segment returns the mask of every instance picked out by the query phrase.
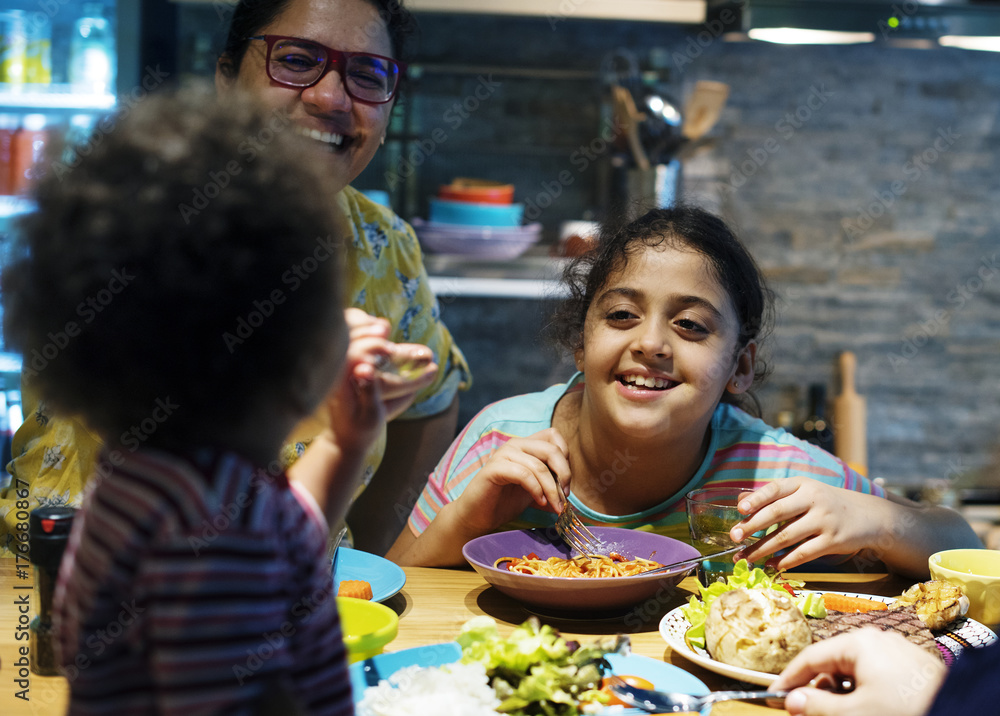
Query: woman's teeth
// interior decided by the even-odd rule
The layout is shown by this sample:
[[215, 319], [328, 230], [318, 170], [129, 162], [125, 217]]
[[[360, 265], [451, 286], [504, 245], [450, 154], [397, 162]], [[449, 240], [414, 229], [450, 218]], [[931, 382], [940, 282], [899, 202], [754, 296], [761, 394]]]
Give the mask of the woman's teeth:
[[657, 378], [634, 375], [626, 375], [619, 378], [620, 382], [627, 386], [640, 388], [660, 390], [668, 388], [675, 384], [673, 381]]
[[300, 128], [298, 130], [300, 134], [306, 137], [329, 145], [331, 149], [341, 148], [345, 139], [344, 135], [312, 129]]

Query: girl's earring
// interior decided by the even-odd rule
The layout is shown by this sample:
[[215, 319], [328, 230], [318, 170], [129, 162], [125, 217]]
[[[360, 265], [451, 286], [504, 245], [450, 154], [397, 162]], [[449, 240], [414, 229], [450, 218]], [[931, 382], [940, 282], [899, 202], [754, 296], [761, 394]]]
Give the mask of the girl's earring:
[[380, 142], [381, 145], [384, 145], [386, 141], [386, 137], [387, 136], [383, 135]]
[[738, 380], [734, 379], [732, 382], [732, 388], [734, 392], [738, 391], [740, 389], [740, 385]]

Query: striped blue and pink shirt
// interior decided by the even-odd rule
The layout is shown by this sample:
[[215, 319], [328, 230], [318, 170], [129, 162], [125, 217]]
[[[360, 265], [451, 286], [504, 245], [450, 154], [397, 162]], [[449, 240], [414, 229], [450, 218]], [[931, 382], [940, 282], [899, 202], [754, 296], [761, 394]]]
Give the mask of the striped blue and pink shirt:
[[[884, 497], [884, 490], [850, 468], [842, 461], [818, 447], [800, 440], [779, 428], [775, 428], [731, 405], [721, 403], [713, 413], [709, 448], [700, 467], [683, 487], [667, 499], [638, 513], [616, 516], [599, 513], [584, 505], [572, 493], [569, 498], [587, 524], [649, 530], [680, 540], [689, 541], [684, 495], [690, 490], [711, 485], [755, 489], [771, 481], [794, 476], [805, 476], [838, 487]], [[559, 384], [540, 392], [513, 397], [488, 405], [463, 429], [432, 473], [409, 518], [410, 529], [419, 536], [444, 505], [456, 499], [496, 450], [512, 438], [528, 436], [550, 427], [555, 404], [569, 391], [582, 389], [582, 374], [578, 373], [566, 384]], [[503, 528], [510, 529], [551, 526], [555, 518], [554, 513], [530, 506], [518, 519]], [[624, 452], [620, 457], [624, 464], [628, 457]]]
[[326, 546], [327, 523], [311, 496], [281, 475], [272, 475], [234, 454], [207, 451], [188, 458], [144, 450], [126, 456], [108, 477], [92, 481], [60, 568], [55, 620], [62, 668], [70, 683], [70, 714], [108, 713], [123, 714], [295, 713], [352, 714], [352, 697]]

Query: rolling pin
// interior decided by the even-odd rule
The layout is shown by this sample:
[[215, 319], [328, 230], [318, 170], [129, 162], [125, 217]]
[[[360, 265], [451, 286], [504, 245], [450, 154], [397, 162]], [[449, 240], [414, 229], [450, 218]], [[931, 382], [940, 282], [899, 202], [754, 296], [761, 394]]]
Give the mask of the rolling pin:
[[856, 392], [855, 383], [857, 362], [853, 352], [846, 351], [840, 354], [839, 361], [841, 380], [841, 393], [835, 397], [833, 405], [834, 419], [834, 454], [863, 476], [867, 476], [866, 423], [866, 399]]

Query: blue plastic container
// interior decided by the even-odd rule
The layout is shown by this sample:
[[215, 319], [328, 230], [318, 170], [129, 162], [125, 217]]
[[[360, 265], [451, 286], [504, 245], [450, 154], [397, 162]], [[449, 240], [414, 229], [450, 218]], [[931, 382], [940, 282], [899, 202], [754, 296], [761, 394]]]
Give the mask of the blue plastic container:
[[509, 204], [494, 204], [462, 202], [430, 198], [429, 220], [434, 223], [473, 226], [515, 227], [520, 225], [523, 217], [524, 207], [523, 203]]

